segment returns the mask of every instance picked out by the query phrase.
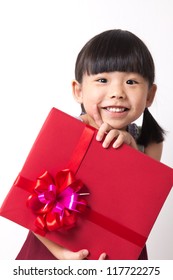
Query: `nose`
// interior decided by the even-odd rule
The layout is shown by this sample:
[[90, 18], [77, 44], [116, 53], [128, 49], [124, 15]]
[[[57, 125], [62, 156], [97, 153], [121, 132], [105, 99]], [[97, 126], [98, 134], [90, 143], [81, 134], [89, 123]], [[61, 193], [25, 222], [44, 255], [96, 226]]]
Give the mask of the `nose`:
[[114, 91], [116, 90], [113, 91], [109, 93], [109, 98], [113, 99], [112, 98], [120, 99], [124, 99], [125, 97], [125, 96], [124, 92], [120, 90], [118, 90]]

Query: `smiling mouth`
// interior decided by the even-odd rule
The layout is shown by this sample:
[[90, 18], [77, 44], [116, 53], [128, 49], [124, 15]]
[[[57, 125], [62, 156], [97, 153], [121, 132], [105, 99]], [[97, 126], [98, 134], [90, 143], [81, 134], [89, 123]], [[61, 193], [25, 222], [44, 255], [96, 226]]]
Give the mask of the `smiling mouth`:
[[124, 112], [128, 110], [128, 108], [122, 107], [104, 107], [104, 109], [110, 112], [117, 113], [119, 113]]

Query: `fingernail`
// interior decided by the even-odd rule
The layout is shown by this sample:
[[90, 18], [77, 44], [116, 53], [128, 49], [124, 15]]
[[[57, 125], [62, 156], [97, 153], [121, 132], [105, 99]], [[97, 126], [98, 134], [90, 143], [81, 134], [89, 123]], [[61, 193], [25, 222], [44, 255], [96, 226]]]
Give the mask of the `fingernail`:
[[117, 145], [113, 144], [113, 148], [117, 148]]
[[106, 255], [107, 257], [106, 253], [103, 253], [102, 255], [103, 259], [106, 259]]
[[96, 135], [96, 139], [97, 141], [101, 141], [101, 137], [98, 135]]
[[102, 147], [104, 148], [108, 148], [109, 145], [107, 143], [103, 142]]
[[85, 249], [85, 250], [82, 251], [82, 254], [84, 258], [88, 256], [89, 252], [89, 251]]
[[113, 149], [114, 147], [115, 149], [119, 147], [119, 144], [114, 143], [113, 145]]

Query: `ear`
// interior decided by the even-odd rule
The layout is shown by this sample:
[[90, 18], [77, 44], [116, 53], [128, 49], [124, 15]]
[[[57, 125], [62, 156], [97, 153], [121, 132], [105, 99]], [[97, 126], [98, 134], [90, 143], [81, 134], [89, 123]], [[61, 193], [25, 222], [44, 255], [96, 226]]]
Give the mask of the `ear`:
[[76, 80], [73, 80], [72, 83], [72, 91], [74, 99], [79, 103], [82, 104], [82, 100], [83, 100], [81, 84]]
[[152, 105], [157, 89], [157, 87], [154, 83], [150, 88], [148, 94], [148, 96], [146, 102], [146, 107], [150, 107]]

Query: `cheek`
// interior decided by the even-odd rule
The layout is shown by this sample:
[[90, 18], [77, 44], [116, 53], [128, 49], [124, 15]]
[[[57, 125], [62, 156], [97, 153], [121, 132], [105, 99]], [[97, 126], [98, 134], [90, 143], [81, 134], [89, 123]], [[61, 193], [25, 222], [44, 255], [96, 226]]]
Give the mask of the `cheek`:
[[99, 95], [94, 92], [91, 90], [90, 91], [84, 92], [83, 95], [83, 102], [86, 104], [96, 104], [100, 102], [100, 100]]
[[136, 96], [135, 94], [131, 100], [132, 103], [136, 105], [137, 108], [144, 108], [146, 107], [147, 99], [147, 95], [144, 93], [138, 94], [137, 92]]

